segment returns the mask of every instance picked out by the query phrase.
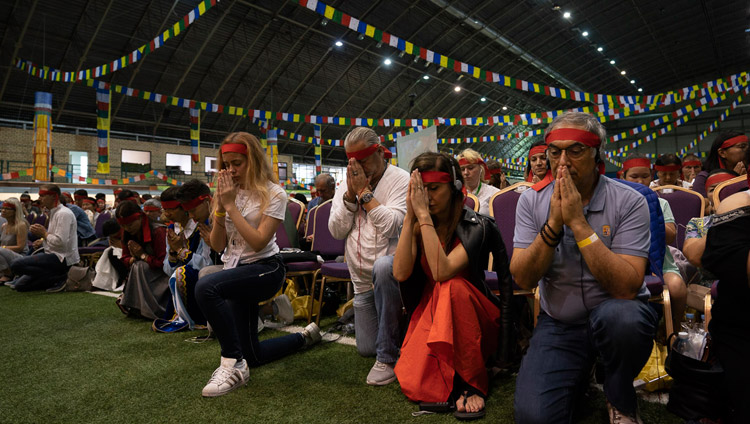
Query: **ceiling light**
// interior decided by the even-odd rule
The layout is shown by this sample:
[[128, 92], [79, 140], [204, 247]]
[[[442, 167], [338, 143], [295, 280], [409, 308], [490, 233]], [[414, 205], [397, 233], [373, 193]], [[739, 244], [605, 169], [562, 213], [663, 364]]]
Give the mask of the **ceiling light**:
[[620, 73], [622, 74], [620, 75], [626, 75], [626, 71], [624, 70], [623, 69]]
[[357, 39], [361, 41], [364, 40], [365, 37], [364, 34], [359, 34], [357, 38]]
[[430, 79], [429, 75], [424, 75], [422, 78], [425, 80], [429, 80]]
[[391, 65], [392, 63], [391, 59], [387, 58], [388, 59], [385, 59], [383, 63], [386, 65]]
[[561, 9], [561, 7], [557, 4], [553, 4], [552, 6], [552, 10], [553, 10], [557, 11]]
[[588, 37], [589, 33], [588, 31], [583, 31], [582, 34], [582, 36], [587, 37]]
[[326, 19], [322, 19], [320, 23], [322, 27], [323, 26], [326, 26], [328, 24], [328, 20]]
[[563, 15], [564, 18], [569, 19], [571, 17], [571, 13], [569, 12], [564, 12]]
[[342, 47], [343, 45], [343, 43], [339, 40], [338, 39], [335, 43], [336, 46], [338, 47]]
[[486, 97], [481, 97], [480, 100], [482, 102], [486, 102], [487, 98], [486, 100]]
[[405, 53], [405, 51], [401, 51], [399, 54], [399, 57], [402, 58], [404, 57]]
[[644, 90], [642, 88], [638, 88], [638, 92], [642, 92]]
[[376, 48], [381, 48], [382, 46], [382, 42], [378, 42], [376, 45]]
[[635, 84], [636, 81], [634, 80], [630, 80], [631, 85], [632, 84]]
[[609, 63], [613, 65], [616, 63], [615, 60], [610, 60], [610, 62]]
[[459, 92], [461, 91], [461, 87], [459, 86], [455, 86], [454, 89], [455, 92]]
[[597, 51], [602, 52], [604, 50], [603, 47], [599, 47], [598, 46]]
[[508, 109], [508, 107], [507, 106], [503, 106], [502, 109], [503, 111], [504, 109], [504, 111]]

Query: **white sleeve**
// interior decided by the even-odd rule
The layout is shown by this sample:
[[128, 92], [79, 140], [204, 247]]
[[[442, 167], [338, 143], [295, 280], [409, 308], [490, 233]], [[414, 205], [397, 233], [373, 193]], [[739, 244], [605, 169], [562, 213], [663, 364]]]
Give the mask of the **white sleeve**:
[[[67, 240], [72, 237], [77, 239], [77, 224], [73, 212], [68, 209], [69, 213], [63, 213], [65, 210], [59, 210], [55, 215], [55, 224], [54, 226], [55, 232], [53, 233], [48, 232], [45, 242], [54, 252], [64, 252]], [[73, 234], [69, 233], [72, 228]], [[49, 227], [53, 227], [51, 222]]]
[[[355, 213], [348, 209], [346, 203], [342, 198], [347, 190], [345, 184], [342, 184], [342, 188], [337, 190], [332, 201], [330, 216], [328, 222], [328, 228], [332, 235], [335, 239], [342, 240], [346, 238], [351, 230], [354, 222]], [[355, 204], [350, 204], [349, 207], [353, 206], [356, 210], [358, 206]]]
[[408, 186], [408, 179], [399, 178], [389, 188], [385, 199], [378, 199], [380, 205], [369, 211], [369, 219], [376, 228], [378, 232], [389, 238], [397, 237], [406, 213], [406, 197]]
[[286, 192], [285, 192], [279, 187], [275, 185], [275, 189], [269, 190], [269, 197], [270, 195], [269, 203], [265, 210], [264, 209], [263, 214], [283, 221], [285, 217], [287, 202]]

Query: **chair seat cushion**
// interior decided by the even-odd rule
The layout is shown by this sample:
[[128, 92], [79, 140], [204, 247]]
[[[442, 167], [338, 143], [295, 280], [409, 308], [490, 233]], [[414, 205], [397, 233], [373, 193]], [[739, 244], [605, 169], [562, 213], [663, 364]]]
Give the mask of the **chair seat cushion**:
[[347, 263], [331, 262], [325, 262], [321, 267], [321, 273], [323, 276], [336, 278], [347, 279], [351, 278], [348, 267]]
[[652, 297], [659, 295], [663, 292], [663, 288], [664, 284], [662, 280], [658, 277], [654, 276], [645, 276], [644, 280], [649, 291]]
[[490, 290], [494, 291], [499, 290], [497, 274], [495, 273], [497, 272], [485, 270], [485, 281]]
[[307, 261], [302, 262], [292, 262], [287, 264], [287, 272], [295, 272], [314, 271], [320, 268], [320, 264], [317, 262]]

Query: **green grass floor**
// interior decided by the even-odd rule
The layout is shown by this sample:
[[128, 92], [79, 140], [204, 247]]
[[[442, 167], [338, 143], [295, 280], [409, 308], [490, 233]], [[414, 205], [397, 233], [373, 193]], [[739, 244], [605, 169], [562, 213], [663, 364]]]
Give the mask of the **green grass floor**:
[[[148, 321], [123, 317], [112, 298], [85, 293], [17, 293], [6, 286], [0, 288], [0, 422], [67, 423], [107, 422], [174, 423], [210, 422], [321, 423], [355, 422], [360, 423], [416, 422], [429, 424], [456, 421], [451, 415], [410, 416], [418, 408], [402, 395], [397, 384], [381, 387], [368, 387], [364, 381], [374, 359], [359, 357], [354, 347], [335, 343], [326, 343], [252, 370], [249, 385], [220, 398], [205, 399], [200, 396], [201, 390], [219, 363], [219, 346], [215, 340], [201, 344], [187, 343], [186, 339], [206, 332], [159, 334], [152, 332]], [[486, 422], [513, 423], [514, 377], [506, 376], [494, 379], [488, 401]], [[579, 422], [590, 423], [608, 423], [603, 394], [593, 389]], [[642, 401], [641, 410], [644, 423], [675, 423], [681, 422], [661, 405]], [[275, 337], [283, 333], [264, 329], [262, 337]]]

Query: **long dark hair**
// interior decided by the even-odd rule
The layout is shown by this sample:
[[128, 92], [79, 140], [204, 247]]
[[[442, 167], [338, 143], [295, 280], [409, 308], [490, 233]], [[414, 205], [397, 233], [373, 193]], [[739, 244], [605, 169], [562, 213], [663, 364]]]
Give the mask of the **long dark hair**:
[[438, 171], [448, 173], [454, 179], [454, 183], [449, 185], [451, 193], [451, 204], [453, 207], [448, 223], [435, 223], [437, 227], [442, 227], [447, 224], [447, 239], [442, 241], [446, 244], [444, 249], [450, 249], [450, 243], [454, 238], [455, 231], [461, 218], [463, 213], [464, 195], [460, 188], [456, 186], [455, 181], [459, 181], [462, 187], [464, 183], [458, 162], [455, 158], [445, 153], [425, 152], [413, 159], [411, 167], [412, 172], [417, 168], [420, 172], [431, 171]]
[[722, 168], [722, 160], [719, 155], [719, 150], [724, 141], [737, 136], [743, 135], [743, 133], [738, 131], [726, 131], [718, 134], [713, 142], [708, 156], [703, 165], [703, 169], [709, 172], [718, 168]]

